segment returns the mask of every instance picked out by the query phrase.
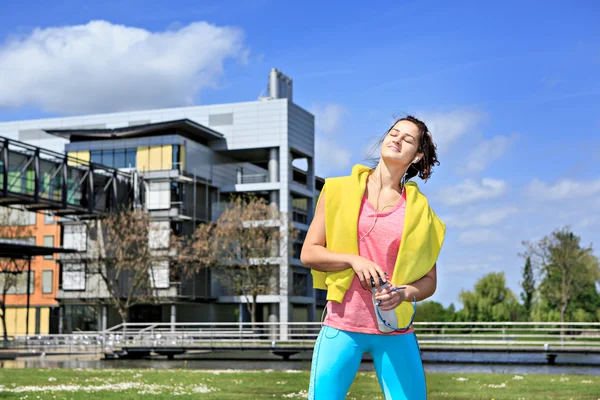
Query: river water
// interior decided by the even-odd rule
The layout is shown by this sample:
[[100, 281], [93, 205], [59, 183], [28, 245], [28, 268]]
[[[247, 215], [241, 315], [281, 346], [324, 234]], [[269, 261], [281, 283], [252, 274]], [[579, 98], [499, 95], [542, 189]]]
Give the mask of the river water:
[[[246, 351], [234, 353], [205, 353], [187, 354], [175, 360], [160, 358], [133, 360], [122, 359], [110, 360], [100, 359], [96, 356], [78, 356], [26, 357], [15, 360], [0, 361], [0, 368], [77, 368], [88, 369], [122, 368], [126, 369], [133, 368], [171, 369], [175, 368], [217, 370], [228, 369], [251, 370], [310, 370], [310, 353], [299, 353], [286, 362], [278, 357], [263, 353]], [[500, 353], [442, 352], [423, 352], [423, 359], [426, 372], [457, 373], [474, 373], [541, 374], [591, 375], [600, 376], [600, 355], [575, 355], [559, 354], [555, 365], [547, 365], [544, 354], [516, 353]], [[360, 367], [360, 371], [373, 371], [373, 364], [366, 356]]]

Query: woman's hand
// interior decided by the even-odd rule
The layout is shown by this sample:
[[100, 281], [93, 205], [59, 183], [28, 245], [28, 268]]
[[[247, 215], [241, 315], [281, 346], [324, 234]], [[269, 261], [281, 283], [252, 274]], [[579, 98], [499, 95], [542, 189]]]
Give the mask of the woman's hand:
[[385, 274], [381, 267], [375, 263], [361, 256], [355, 255], [351, 260], [351, 266], [358, 278], [364, 290], [371, 290], [371, 279], [372, 277], [376, 285], [379, 289], [379, 278], [381, 278], [384, 283], [388, 281]]
[[[383, 311], [391, 310], [394, 309], [402, 303], [402, 302], [407, 300], [405, 287], [398, 287], [389, 282], [387, 287], [378, 292], [375, 296], [376, 301], [381, 301], [379, 308]], [[400, 289], [395, 291], [394, 289]]]

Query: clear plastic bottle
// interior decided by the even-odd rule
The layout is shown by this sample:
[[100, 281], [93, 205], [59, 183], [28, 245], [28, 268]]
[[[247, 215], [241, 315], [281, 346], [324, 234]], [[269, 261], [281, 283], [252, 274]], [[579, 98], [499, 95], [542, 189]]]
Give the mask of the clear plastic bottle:
[[[387, 333], [395, 331], [390, 327], [396, 327], [398, 326], [396, 314], [394, 310], [382, 310], [377, 306], [378, 300], [376, 300], [375, 296], [378, 292], [378, 288], [374, 284], [373, 278], [371, 281], [372, 300], [375, 311], [378, 327], [381, 332]], [[379, 291], [380, 291], [390, 286], [387, 281], [385, 284], [379, 277], [380, 283]]]

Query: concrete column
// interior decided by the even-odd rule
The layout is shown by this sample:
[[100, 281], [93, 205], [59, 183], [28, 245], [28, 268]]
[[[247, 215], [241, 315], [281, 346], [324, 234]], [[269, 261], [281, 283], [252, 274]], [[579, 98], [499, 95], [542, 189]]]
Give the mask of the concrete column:
[[172, 302], [171, 307], [170, 319], [171, 327], [171, 331], [174, 332], [175, 330], [176, 316], [176, 304]]
[[[279, 321], [277, 316], [278, 312], [277, 307], [278, 309], [278, 304], [272, 303], [274, 304], [269, 304], [269, 311], [268, 319], [267, 319], [269, 323], [275, 323]], [[279, 330], [277, 325], [271, 325], [273, 326], [269, 326], [269, 337], [271, 341], [275, 341], [279, 339]]]
[[35, 310], [35, 334], [40, 334], [40, 325], [41, 309], [40, 307], [36, 307]]
[[108, 307], [107, 305], [103, 305], [102, 308], [102, 319], [101, 330], [105, 330], [108, 329]]
[[314, 158], [311, 157], [307, 157], [307, 186], [308, 190], [312, 190], [311, 191], [315, 189], [315, 177]]
[[64, 306], [59, 306], [59, 323], [58, 332], [59, 334], [63, 334], [64, 332]]
[[269, 154], [269, 161], [268, 165], [269, 177], [269, 182], [279, 182], [279, 148], [271, 148]]

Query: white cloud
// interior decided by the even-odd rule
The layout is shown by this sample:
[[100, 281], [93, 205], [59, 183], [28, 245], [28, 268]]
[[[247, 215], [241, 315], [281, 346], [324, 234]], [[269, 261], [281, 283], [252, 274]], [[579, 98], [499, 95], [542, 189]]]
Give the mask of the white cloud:
[[311, 111], [315, 117], [316, 129], [318, 132], [330, 135], [337, 134], [340, 130], [343, 122], [343, 118], [351, 114], [342, 105], [332, 103], [331, 104], [321, 105], [313, 105]]
[[322, 105], [313, 105], [311, 111], [315, 116], [316, 129], [315, 148], [315, 162], [317, 175], [322, 176], [329, 176], [333, 173], [349, 173], [348, 170], [351, 164], [351, 151], [340, 145], [340, 141], [337, 141], [331, 137], [341, 131], [345, 116], [346, 117], [350, 115], [349, 111], [341, 105], [334, 103], [329, 103]]
[[535, 178], [528, 186], [525, 192], [527, 197], [536, 201], [553, 201], [571, 199], [578, 199], [591, 197], [600, 195], [600, 179], [593, 181], [577, 181], [568, 179], [564, 179], [554, 184], [548, 184]]
[[475, 211], [471, 211], [463, 213], [460, 215], [453, 215], [442, 218], [448, 227], [464, 228], [479, 227], [490, 227], [498, 224], [507, 218], [516, 214], [519, 213], [519, 208], [515, 206], [505, 206], [498, 208], [479, 212]]
[[462, 183], [452, 186], [446, 186], [441, 188], [438, 192], [437, 196], [440, 202], [449, 206], [459, 206], [475, 202], [486, 199], [492, 199], [500, 197], [508, 190], [508, 186], [505, 181], [488, 178], [485, 178], [480, 181], [476, 181], [471, 179], [467, 179]]
[[448, 150], [452, 143], [459, 139], [463, 135], [470, 132], [486, 118], [486, 114], [482, 112], [467, 110], [457, 110], [447, 113], [432, 113], [426, 112], [418, 113], [417, 117], [425, 122], [429, 129], [440, 153], [444, 153]]
[[233, 58], [245, 61], [248, 52], [243, 48], [243, 35], [241, 30], [229, 27], [219, 27], [203, 22], [192, 23], [177, 30], [161, 32], [152, 32], [138, 28], [112, 24], [105, 21], [92, 21], [85, 25], [54, 27], [43, 29], [37, 28], [28, 36], [11, 39], [0, 48], [0, 107], [36, 106], [50, 112], [67, 113], [86, 113], [120, 111], [136, 109], [190, 105], [203, 87], [213, 87], [222, 73], [225, 60]]
[[510, 136], [497, 136], [489, 140], [484, 140], [475, 147], [467, 159], [466, 165], [460, 169], [460, 172], [467, 173], [476, 173], [482, 171], [491, 163], [506, 153], [517, 139], [518, 135], [514, 134]]
[[325, 177], [334, 172], [345, 172], [347, 175], [350, 171], [348, 169], [351, 164], [351, 152], [345, 148], [341, 147], [334, 141], [319, 135], [316, 137], [315, 150], [315, 166], [317, 175]]
[[474, 230], [464, 231], [459, 235], [458, 240], [461, 243], [465, 245], [484, 244], [494, 243], [502, 240], [503, 236], [498, 232], [494, 230], [488, 229], [476, 229]]

